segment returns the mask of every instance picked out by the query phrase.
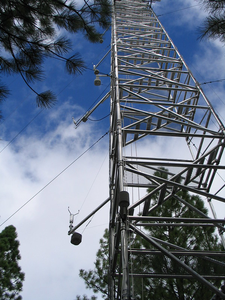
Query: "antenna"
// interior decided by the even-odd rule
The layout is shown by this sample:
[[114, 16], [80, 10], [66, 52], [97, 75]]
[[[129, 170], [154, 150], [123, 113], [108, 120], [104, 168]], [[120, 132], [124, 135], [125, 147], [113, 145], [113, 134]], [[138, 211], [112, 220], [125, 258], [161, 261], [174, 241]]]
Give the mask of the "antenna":
[[68, 211], [70, 215], [69, 223], [70, 223], [69, 227], [71, 231], [73, 227], [74, 217], [74, 216], [79, 214], [80, 211], [78, 209], [78, 212], [74, 214], [72, 214], [68, 206]]

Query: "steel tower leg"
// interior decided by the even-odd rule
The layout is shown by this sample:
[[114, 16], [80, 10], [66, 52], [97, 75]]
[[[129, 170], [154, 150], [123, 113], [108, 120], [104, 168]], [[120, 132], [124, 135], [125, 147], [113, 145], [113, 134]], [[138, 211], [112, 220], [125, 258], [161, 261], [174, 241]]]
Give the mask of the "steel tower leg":
[[[225, 221], [210, 218], [180, 196], [181, 190], [211, 201], [219, 201], [224, 208], [224, 189], [218, 186], [218, 173], [225, 170], [223, 153], [225, 144], [224, 139], [225, 128], [175, 46], [153, 11], [149, 1], [135, 0], [114, 1], [112, 19], [111, 88], [110, 145], [110, 221], [109, 230], [110, 234], [109, 289], [110, 300], [119, 299], [127, 300], [133, 298], [130, 280], [135, 277], [141, 278], [185, 278], [199, 281], [225, 300], [225, 295], [213, 285], [213, 280], [223, 278], [225, 274], [199, 274], [187, 266], [177, 255], [189, 255], [201, 257], [207, 261], [214, 261], [210, 257], [210, 248], [199, 251], [184, 249], [178, 244], [168, 243], [156, 239], [147, 235], [144, 229], [139, 229], [145, 226], [207, 226], [215, 226], [223, 234]], [[137, 274], [132, 273], [130, 255], [141, 255], [145, 253], [165, 256], [185, 270], [184, 274], [147, 274], [141, 271]], [[198, 214], [199, 218], [186, 219], [175, 216], [171, 218], [164, 216], [158, 217], [151, 215], [157, 207], [162, 206], [173, 198], [180, 202], [184, 207]], [[168, 149], [173, 146], [177, 153], [175, 157], [165, 155], [151, 156], [151, 145], [157, 139], [166, 141]], [[130, 231], [149, 244], [149, 248], [134, 250], [129, 243]], [[138, 143], [144, 148], [149, 147], [148, 154], [139, 154], [135, 156], [131, 153], [132, 145]], [[129, 194], [136, 189], [135, 198], [130, 204]], [[155, 173], [160, 168], [163, 177], [157, 177]], [[152, 198], [157, 199], [157, 204], [151, 205]], [[215, 260], [215, 264], [225, 264], [220, 261]], [[216, 255], [224, 255], [224, 251]], [[182, 148], [182, 152], [177, 151]]]

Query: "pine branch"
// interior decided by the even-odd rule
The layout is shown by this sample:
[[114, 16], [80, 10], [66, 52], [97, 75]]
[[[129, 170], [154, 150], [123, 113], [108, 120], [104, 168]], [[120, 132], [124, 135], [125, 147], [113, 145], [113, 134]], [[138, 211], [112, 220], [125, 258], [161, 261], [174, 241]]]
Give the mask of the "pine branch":
[[[11, 53], [17, 67], [17, 69], [25, 83], [33, 92], [37, 95], [36, 100], [38, 106], [41, 107], [49, 108], [53, 106], [56, 100], [56, 98], [54, 94], [52, 92], [48, 91], [41, 93], [37, 93], [31, 86], [26, 79], [23, 74], [23, 71], [21, 70], [12, 48], [11, 49]], [[10, 39], [9, 42], [10, 44]]]
[[0, 102], [2, 102], [10, 93], [8, 89], [5, 85], [0, 85]]
[[[84, 5], [78, 10], [75, 1], [64, 1], [60, 0], [48, 1], [30, 0], [26, 1], [6, 0], [1, 3], [0, 12], [0, 47], [11, 57], [7, 59], [0, 56], [0, 72], [7, 74], [19, 73], [25, 83], [37, 96], [37, 104], [43, 106], [51, 104], [55, 96], [49, 91], [39, 94], [28, 83], [43, 79], [42, 65], [45, 58], [48, 57], [59, 59], [66, 62], [66, 69], [69, 74], [82, 73], [85, 68], [84, 63], [77, 53], [67, 58], [62, 56], [71, 49], [71, 44], [70, 40], [64, 37], [58, 39], [55, 25], [71, 33], [82, 32], [87, 39], [92, 42], [99, 42], [101, 35], [97, 30], [95, 24], [98, 24], [104, 27], [109, 20], [110, 16], [110, 4], [108, 0], [102, 0], [100, 4], [96, 5], [89, 4], [88, 1], [84, 0]], [[0, 97], [6, 97], [8, 91], [2, 87]]]
[[[93, 282], [93, 280], [91, 281], [88, 280], [87, 277], [85, 278], [85, 274], [87, 276], [87, 272], [83, 270], [80, 270], [80, 277], [82, 277], [84, 279], [85, 283], [87, 286], [87, 287], [91, 288], [89, 287], [93, 288], [93, 287], [95, 288], [103, 294], [109, 296], [108, 292], [107, 292]], [[108, 286], [108, 281], [107, 284]]]
[[205, 38], [211, 38], [215, 39], [216, 38], [220, 38], [223, 42], [225, 39], [225, 20], [223, 17], [211, 16], [206, 19], [205, 24], [201, 30], [202, 33], [200, 38], [202, 39]]

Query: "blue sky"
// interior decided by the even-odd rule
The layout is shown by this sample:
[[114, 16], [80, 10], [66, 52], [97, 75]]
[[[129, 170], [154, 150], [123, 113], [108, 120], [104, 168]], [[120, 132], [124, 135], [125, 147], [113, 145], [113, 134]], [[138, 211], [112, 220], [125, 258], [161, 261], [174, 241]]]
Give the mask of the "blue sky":
[[[34, 85], [39, 92], [50, 88], [58, 97], [58, 103], [50, 110], [41, 110], [36, 107], [34, 96], [18, 76], [2, 78], [10, 86], [12, 93], [2, 105], [3, 120], [0, 124], [0, 158], [1, 162], [0, 175], [2, 183], [0, 192], [1, 206], [0, 223], [5, 222], [0, 229], [12, 223], [17, 229], [22, 258], [21, 266], [26, 276], [22, 295], [24, 300], [52, 299], [57, 300], [73, 300], [77, 294], [89, 294], [78, 274], [81, 268], [87, 269], [92, 268], [99, 240], [108, 224], [108, 205], [95, 215], [90, 224], [85, 224], [80, 230], [83, 234], [83, 241], [79, 247], [72, 246], [68, 236], [69, 220], [68, 205], [73, 213], [79, 212], [75, 219], [75, 223], [79, 222], [97, 206], [108, 197], [108, 136], [104, 137], [90, 151], [79, 157], [109, 129], [108, 117], [99, 122], [89, 121], [75, 129], [72, 119], [78, 120], [109, 88], [109, 77], [102, 78], [102, 86], [98, 87], [94, 86], [93, 64], [97, 64], [110, 48], [110, 30], [105, 36], [103, 44], [94, 45], [84, 40], [80, 34], [73, 37], [74, 52], [80, 52], [86, 63], [87, 69], [82, 76], [67, 76], [62, 62], [53, 60], [45, 62], [46, 80]], [[196, 0], [162, 0], [154, 6], [160, 20], [196, 78], [201, 83], [225, 78], [225, 47], [218, 41], [200, 41], [198, 29], [207, 15]], [[202, 85], [207, 96], [224, 122], [225, 99], [224, 101], [225, 81]], [[109, 115], [109, 104], [108, 100], [91, 115], [91, 120], [97, 120]], [[97, 69], [104, 73], [110, 73], [110, 54]], [[30, 201], [22, 209], [6, 222], [4, 221], [9, 217], [27, 201]], [[158, 151], [162, 145], [154, 145], [154, 151]], [[71, 162], [75, 162], [59, 176], [58, 176]]]

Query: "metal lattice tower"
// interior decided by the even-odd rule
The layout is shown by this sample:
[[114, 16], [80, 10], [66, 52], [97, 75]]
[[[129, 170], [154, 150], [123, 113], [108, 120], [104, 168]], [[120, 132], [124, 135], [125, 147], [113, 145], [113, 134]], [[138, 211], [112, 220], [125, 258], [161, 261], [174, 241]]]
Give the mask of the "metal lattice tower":
[[[172, 198], [177, 198], [185, 206], [194, 211], [198, 208], [192, 206], [179, 196], [179, 192], [183, 190], [196, 194], [210, 201], [215, 199], [224, 203], [224, 198], [212, 188], [218, 171], [225, 168], [220, 164], [224, 148], [224, 127], [207, 99], [171, 40], [151, 8], [146, 2], [139, 0], [123, 0], [115, 2], [112, 23], [112, 59], [111, 114], [110, 176], [111, 205], [110, 216], [110, 249], [111, 299], [130, 299], [134, 296], [131, 292], [132, 276], [147, 277], [154, 277], [155, 274], [133, 274], [129, 259], [134, 254], [129, 243], [128, 233], [131, 231], [149, 243], [149, 248], [136, 250], [134, 255], [143, 255], [151, 251], [158, 256], [160, 252], [174, 261], [185, 270], [183, 277], [190, 278], [201, 281], [216, 292], [219, 292], [212, 284], [206, 274], [201, 275], [190, 269], [178, 257], [176, 252], [189, 251], [176, 245], [164, 245], [163, 242], [147, 235], [145, 231], [140, 229], [141, 224], [147, 226], [155, 226], [158, 222], [165, 226], [185, 226], [187, 222], [191, 226], [199, 226], [211, 223], [223, 231], [222, 220], [212, 220], [199, 213], [199, 218], [185, 220], [175, 216], [172, 218], [164, 216], [156, 217], [151, 216], [156, 206], [163, 205]], [[191, 155], [187, 156], [187, 152], [179, 153], [179, 157], [154, 157], [133, 155], [127, 156], [133, 144], [140, 140], [146, 140], [145, 145], [151, 145], [151, 140], [157, 137], [166, 139], [168, 148], [178, 149], [185, 145]], [[145, 196], [138, 198], [127, 208], [131, 190], [150, 188], [150, 192]], [[165, 174], [161, 178], [154, 175], [158, 167], [165, 169]], [[117, 286], [121, 280], [121, 286], [117, 287], [118, 296], [114, 294], [113, 280], [117, 277]], [[205, 249], [201, 252], [190, 255], [201, 255], [207, 260], [206, 253], [211, 249]], [[156, 274], [160, 277], [172, 277], [177, 278], [178, 274]], [[157, 196], [157, 204], [151, 205], [151, 200]]]
[[[220, 180], [225, 168], [223, 155], [225, 142], [224, 140], [225, 128], [165, 30], [151, 8], [152, 1], [132, 0], [114, 1], [112, 17], [111, 66], [111, 103], [110, 126], [110, 204], [109, 243], [110, 250], [109, 299], [135, 299], [134, 280], [142, 278], [176, 279], [183, 278], [192, 282], [199, 281], [225, 300], [225, 296], [214, 284], [215, 280], [225, 280], [225, 265], [219, 256], [225, 256], [225, 252], [210, 251], [207, 246], [203, 249], [184, 248], [172, 241], [167, 242], [148, 234], [147, 228], [162, 227], [168, 235], [169, 228], [188, 226], [194, 229], [201, 226], [203, 231], [206, 226], [215, 227], [225, 246], [223, 234], [225, 219], [217, 219], [213, 206], [213, 200], [220, 204], [224, 211], [224, 182]], [[159, 274], [145, 272], [144, 266], [136, 274], [132, 268], [132, 260], [148, 255], [158, 256], [162, 259], [166, 258], [179, 267], [180, 272], [171, 274], [165, 271]], [[223, 274], [200, 274], [184, 262], [193, 257], [224, 268]], [[154, 214], [156, 209], [174, 200], [179, 201], [183, 210], [193, 211], [195, 217], [187, 218], [175, 213], [171, 216]], [[198, 196], [207, 201], [212, 209], [213, 217], [209, 217], [181, 196], [185, 192]], [[167, 149], [152, 157], [151, 145], [157, 141], [163, 141]], [[131, 243], [135, 236], [144, 241], [146, 247], [136, 250]], [[137, 143], [143, 151], [134, 154]], [[174, 149], [174, 157], [171, 153], [168, 149]], [[155, 174], [160, 170], [160, 177]], [[69, 232], [74, 232], [78, 226]]]

